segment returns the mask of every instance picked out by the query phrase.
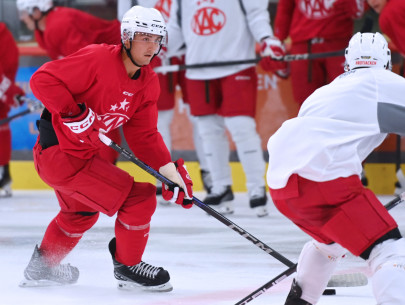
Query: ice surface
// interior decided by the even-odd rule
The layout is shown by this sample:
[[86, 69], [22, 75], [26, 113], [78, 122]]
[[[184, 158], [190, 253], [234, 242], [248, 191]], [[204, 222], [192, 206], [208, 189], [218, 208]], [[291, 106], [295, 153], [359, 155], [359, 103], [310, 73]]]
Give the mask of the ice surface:
[[[17, 286], [23, 277], [23, 271], [32, 254], [35, 244], [40, 243], [47, 225], [58, 212], [58, 206], [53, 191], [14, 191], [13, 197], [0, 200], [0, 305], [138, 305], [217, 305], [234, 304], [288, 268], [249, 241], [242, 237], [196, 206], [187, 211], [176, 205], [164, 206], [159, 204], [152, 221], [150, 237], [143, 259], [150, 264], [163, 267], [169, 271], [174, 291], [167, 293], [156, 293], [133, 291], [124, 291], [117, 289], [110, 255], [106, 246], [114, 234], [113, 226], [115, 218], [102, 215], [96, 225], [88, 231], [75, 249], [64, 261], [78, 267], [81, 274], [77, 284], [69, 286], [34, 288], [21, 288]], [[286, 219], [270, 204], [270, 216], [263, 218], [257, 218], [248, 207], [248, 199], [246, 193], [237, 193], [235, 214], [229, 217], [235, 223], [295, 263], [302, 246], [309, 238]], [[318, 305], [338, 305], [345, 304], [356, 305], [375, 304], [369, 285], [361, 287], [337, 288], [337, 296], [323, 296]], [[249, 303], [253, 305], [283, 304], [292, 280], [292, 275], [278, 284], [265, 293]], [[368, 272], [363, 260], [349, 255], [342, 261], [337, 272]], [[391, 213], [401, 226], [405, 221], [405, 205], [401, 204], [393, 209]], [[385, 203], [394, 197], [384, 196], [380, 199]], [[196, 193], [195, 197], [203, 199], [204, 193]]]

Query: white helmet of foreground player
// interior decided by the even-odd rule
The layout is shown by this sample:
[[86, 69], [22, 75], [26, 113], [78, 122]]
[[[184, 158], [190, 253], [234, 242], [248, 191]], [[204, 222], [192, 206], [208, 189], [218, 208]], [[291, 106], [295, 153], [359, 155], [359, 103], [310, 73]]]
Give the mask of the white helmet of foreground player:
[[39, 9], [42, 12], [46, 12], [50, 10], [53, 6], [53, 1], [51, 0], [17, 0], [16, 5], [17, 3], [17, 8], [20, 12], [25, 11], [27, 11], [30, 15], [32, 14], [35, 7]]
[[345, 67], [345, 72], [356, 68], [369, 67], [373, 68], [374, 67], [383, 68], [391, 70], [391, 53], [386, 40], [380, 33], [363, 33], [357, 32], [351, 39], [348, 46], [345, 51], [345, 56], [346, 60]]
[[[134, 6], [125, 13], [122, 19], [121, 26], [121, 38], [122, 42], [128, 40], [132, 41], [136, 32], [158, 35], [162, 37], [160, 44], [160, 46], [165, 44], [167, 39], [167, 34], [166, 25], [162, 15], [157, 9], [151, 8], [147, 8], [140, 6]], [[158, 54], [161, 48], [159, 47], [155, 53]]]

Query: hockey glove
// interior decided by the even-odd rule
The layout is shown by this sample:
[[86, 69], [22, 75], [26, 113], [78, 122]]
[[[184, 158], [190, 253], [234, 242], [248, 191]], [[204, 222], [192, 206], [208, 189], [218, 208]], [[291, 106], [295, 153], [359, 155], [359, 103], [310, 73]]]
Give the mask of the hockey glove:
[[166, 177], [182, 187], [180, 189], [178, 186], [172, 187], [162, 184], [162, 196], [165, 200], [173, 203], [174, 202], [183, 206], [181, 207], [188, 209], [192, 207], [193, 190], [192, 189], [193, 183], [187, 170], [184, 164], [184, 160], [180, 158], [176, 162], [168, 164], [160, 168], [159, 172], [160, 172]]
[[4, 76], [0, 76], [0, 102], [2, 102], [6, 104], [11, 107], [18, 107], [23, 104], [20, 102], [19, 97], [25, 95], [24, 91], [19, 87], [13, 83], [12, 83], [10, 79], [3, 75]]
[[283, 44], [280, 40], [275, 37], [267, 37], [261, 40], [260, 54], [262, 58], [260, 61], [260, 65], [264, 70], [269, 71], [283, 70], [287, 68], [287, 62], [281, 61], [285, 54], [285, 48]]
[[74, 136], [79, 142], [90, 144], [95, 147], [104, 147], [104, 144], [100, 141], [99, 136], [99, 132], [106, 133], [106, 129], [107, 129], [105, 125], [98, 117], [93, 111], [84, 104], [79, 104], [81, 111], [79, 114], [73, 117], [62, 117], [63, 124], [67, 126]]

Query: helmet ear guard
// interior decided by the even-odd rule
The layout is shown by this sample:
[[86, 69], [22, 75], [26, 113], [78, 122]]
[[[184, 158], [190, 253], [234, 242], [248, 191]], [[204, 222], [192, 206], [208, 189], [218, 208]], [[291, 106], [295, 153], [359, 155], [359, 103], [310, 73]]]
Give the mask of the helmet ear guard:
[[345, 51], [345, 71], [347, 71], [358, 68], [366, 68], [364, 67], [373, 68], [383, 68], [391, 70], [392, 66], [391, 61], [391, 52], [385, 39], [380, 33], [363, 33], [357, 32], [351, 39], [348, 46]]

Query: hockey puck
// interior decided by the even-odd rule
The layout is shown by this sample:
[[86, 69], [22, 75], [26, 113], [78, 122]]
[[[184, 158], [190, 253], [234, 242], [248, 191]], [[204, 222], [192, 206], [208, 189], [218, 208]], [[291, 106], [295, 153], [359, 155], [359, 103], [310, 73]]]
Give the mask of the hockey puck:
[[336, 295], [336, 290], [334, 289], [325, 289], [323, 293], [323, 295]]

